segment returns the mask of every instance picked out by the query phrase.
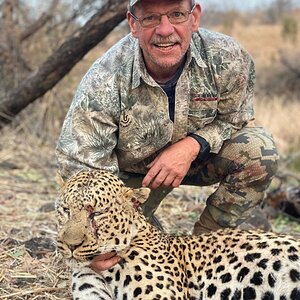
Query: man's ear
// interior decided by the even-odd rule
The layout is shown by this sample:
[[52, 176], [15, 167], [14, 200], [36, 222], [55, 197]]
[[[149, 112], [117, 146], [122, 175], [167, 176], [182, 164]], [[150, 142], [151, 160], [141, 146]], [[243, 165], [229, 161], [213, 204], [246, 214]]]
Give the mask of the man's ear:
[[129, 188], [125, 188], [128, 190], [126, 191], [125, 192], [125, 196], [130, 204], [135, 208], [137, 208], [141, 206], [148, 198], [151, 190], [149, 188], [143, 187], [141, 188], [135, 189]]
[[137, 23], [132, 16], [128, 10], [127, 13], [127, 18], [128, 24], [129, 26], [133, 37], [137, 38], [138, 37], [138, 33], [137, 28], [138, 24]]
[[193, 17], [192, 22], [193, 22], [192, 24], [192, 28], [193, 32], [196, 32], [197, 31], [200, 24], [200, 18], [202, 10], [200, 4], [198, 3], [196, 3], [196, 7], [195, 7], [193, 12], [192, 15], [192, 19]]
[[56, 174], [55, 179], [57, 183], [60, 187], [61, 188], [63, 188], [65, 186], [66, 182], [61, 175], [62, 174], [58, 171]]

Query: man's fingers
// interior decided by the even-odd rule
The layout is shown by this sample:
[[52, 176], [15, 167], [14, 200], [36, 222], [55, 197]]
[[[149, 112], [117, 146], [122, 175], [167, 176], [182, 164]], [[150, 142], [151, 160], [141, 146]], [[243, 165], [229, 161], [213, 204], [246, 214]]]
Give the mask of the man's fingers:
[[148, 170], [149, 169], [155, 164], [158, 159], [159, 159], [160, 155], [158, 155], [154, 160], [147, 165]]
[[176, 176], [172, 174], [168, 174], [168, 175], [165, 179], [162, 184], [167, 187], [173, 186], [173, 183], [176, 178]]
[[183, 179], [183, 177], [176, 177], [172, 183], [172, 187], [174, 188], [179, 187], [179, 186], [181, 183]]
[[142, 186], [149, 186], [150, 184], [157, 175], [158, 174], [160, 170], [155, 168], [155, 166], [151, 168], [148, 172], [144, 178], [142, 182]]
[[152, 181], [151, 186], [151, 188], [155, 189], [162, 185], [164, 185], [164, 182], [168, 175], [165, 171], [161, 170]]
[[156, 167], [158, 166], [155, 166], [155, 162], [159, 159], [158, 158], [157, 156], [152, 162], [147, 165], [147, 167], [149, 170], [144, 178], [142, 182], [142, 186], [146, 187], [150, 186], [150, 185], [152, 181], [157, 175], [159, 172], [161, 170]]
[[142, 182], [142, 186], [144, 187], [148, 187], [149, 186], [151, 182], [153, 177], [148, 173], [147, 173]]

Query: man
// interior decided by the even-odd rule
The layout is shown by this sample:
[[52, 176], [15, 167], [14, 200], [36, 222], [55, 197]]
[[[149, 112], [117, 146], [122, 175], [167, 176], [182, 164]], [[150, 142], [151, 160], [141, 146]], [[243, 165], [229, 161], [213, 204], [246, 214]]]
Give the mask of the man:
[[[193, 229], [195, 234], [226, 227], [235, 227], [242, 223], [261, 200], [276, 170], [278, 157], [272, 137], [263, 128], [255, 126], [253, 111], [254, 67], [252, 59], [246, 51], [230, 37], [198, 28], [201, 14], [201, 5], [189, 0], [130, 0], [127, 16], [131, 32], [94, 63], [81, 82], [63, 126], [57, 149], [57, 154], [61, 175], [66, 178], [79, 170], [91, 168], [105, 169], [117, 174], [130, 186], [148, 186], [153, 190], [143, 209], [145, 214], [155, 223], [153, 213], [165, 195], [180, 184], [207, 185], [219, 182], [219, 188], [207, 199], [207, 206]], [[105, 269], [118, 261], [109, 253], [94, 260], [93, 267], [98, 270]]]

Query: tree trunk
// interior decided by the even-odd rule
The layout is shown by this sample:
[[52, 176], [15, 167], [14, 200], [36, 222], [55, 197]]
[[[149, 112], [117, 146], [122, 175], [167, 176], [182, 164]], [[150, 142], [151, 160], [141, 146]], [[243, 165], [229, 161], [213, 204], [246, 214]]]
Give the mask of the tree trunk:
[[109, 32], [117, 26], [126, 17], [127, 0], [115, 0], [110, 2], [102, 8], [82, 27], [68, 40], [63, 43], [38, 69], [16, 88], [10, 92], [0, 100], [0, 130], [4, 124], [8, 123], [21, 111], [36, 99], [44, 95], [48, 90], [52, 88], [74, 67], [76, 63], [80, 61], [85, 54], [107, 36]]

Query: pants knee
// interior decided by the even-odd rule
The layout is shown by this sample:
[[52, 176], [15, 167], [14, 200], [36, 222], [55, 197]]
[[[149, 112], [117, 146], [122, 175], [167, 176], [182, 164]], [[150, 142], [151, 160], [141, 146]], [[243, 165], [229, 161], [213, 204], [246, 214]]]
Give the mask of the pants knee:
[[237, 179], [260, 183], [265, 188], [270, 183], [277, 170], [279, 158], [273, 137], [261, 127], [257, 127], [253, 128], [245, 128], [233, 135], [231, 139], [225, 142], [223, 147], [220, 152], [219, 155], [226, 159], [231, 161], [235, 167], [232, 169], [234, 174], [235, 180]]

